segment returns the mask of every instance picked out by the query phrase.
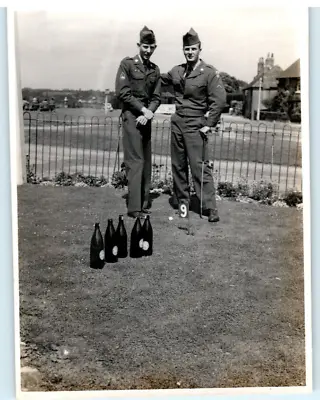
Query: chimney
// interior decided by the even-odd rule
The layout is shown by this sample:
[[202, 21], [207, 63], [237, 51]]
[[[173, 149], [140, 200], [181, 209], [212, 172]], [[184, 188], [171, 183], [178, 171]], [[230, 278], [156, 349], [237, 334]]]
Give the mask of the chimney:
[[270, 53], [268, 53], [268, 57], [267, 57], [265, 65], [267, 69], [271, 69], [274, 65], [273, 53], [272, 53], [270, 58]]
[[258, 62], [258, 66], [257, 73], [258, 75], [262, 72], [264, 71], [264, 58], [262, 57], [260, 57]]

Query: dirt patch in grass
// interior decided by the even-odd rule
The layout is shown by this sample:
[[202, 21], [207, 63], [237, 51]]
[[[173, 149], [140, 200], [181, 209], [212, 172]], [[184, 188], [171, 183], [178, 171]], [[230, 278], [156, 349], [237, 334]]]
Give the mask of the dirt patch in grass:
[[[154, 200], [151, 219], [154, 231], [154, 255], [150, 258], [135, 260], [128, 258], [116, 264], [108, 265], [101, 271], [91, 270], [88, 265], [90, 239], [94, 222], [99, 221], [104, 232], [108, 218], [117, 219], [118, 215], [126, 212], [123, 192], [107, 188], [46, 187], [26, 185], [18, 188], [21, 340], [25, 343], [21, 364], [38, 368], [43, 379], [37, 390], [80, 390], [186, 388], [254, 386], [292, 386], [305, 385], [304, 294], [302, 213], [295, 209], [285, 209], [253, 204], [245, 204], [224, 200], [218, 202], [221, 222], [212, 225], [195, 214], [190, 214], [197, 234], [193, 238], [177, 227], [180, 223], [166, 196], [161, 196]], [[125, 218], [126, 229], [130, 235], [134, 221]]]

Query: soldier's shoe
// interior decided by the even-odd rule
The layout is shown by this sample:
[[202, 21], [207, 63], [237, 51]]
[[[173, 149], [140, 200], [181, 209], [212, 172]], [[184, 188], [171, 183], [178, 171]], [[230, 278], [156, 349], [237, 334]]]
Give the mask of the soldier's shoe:
[[133, 212], [128, 212], [127, 215], [132, 218], [142, 218], [143, 216], [141, 212], [137, 211]]
[[218, 222], [220, 219], [218, 213], [219, 212], [215, 209], [210, 209], [209, 211], [208, 222], [212, 223], [214, 222]]
[[151, 214], [151, 211], [148, 210], [151, 208], [151, 203], [149, 201], [145, 201], [142, 206], [142, 213], [147, 214]]
[[149, 209], [151, 208], [151, 202], [149, 201], [145, 201], [142, 206], [142, 209], [146, 209], [144, 210]]

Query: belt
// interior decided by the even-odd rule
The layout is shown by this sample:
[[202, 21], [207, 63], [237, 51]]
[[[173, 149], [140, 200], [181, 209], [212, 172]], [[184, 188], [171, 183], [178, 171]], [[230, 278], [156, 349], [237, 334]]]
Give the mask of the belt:
[[205, 112], [200, 110], [189, 110], [185, 112], [181, 110], [176, 110], [175, 114], [182, 118], [185, 117], [189, 118], [192, 117], [203, 117], [205, 116]]

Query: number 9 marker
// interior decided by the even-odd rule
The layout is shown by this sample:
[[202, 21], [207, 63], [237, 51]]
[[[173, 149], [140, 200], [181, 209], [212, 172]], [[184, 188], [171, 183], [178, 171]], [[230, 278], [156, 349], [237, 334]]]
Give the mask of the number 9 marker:
[[186, 203], [183, 202], [179, 204], [179, 216], [182, 218], [187, 218], [189, 215], [189, 205], [186, 201]]

